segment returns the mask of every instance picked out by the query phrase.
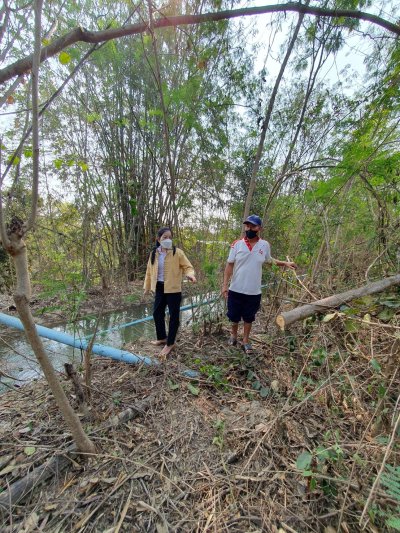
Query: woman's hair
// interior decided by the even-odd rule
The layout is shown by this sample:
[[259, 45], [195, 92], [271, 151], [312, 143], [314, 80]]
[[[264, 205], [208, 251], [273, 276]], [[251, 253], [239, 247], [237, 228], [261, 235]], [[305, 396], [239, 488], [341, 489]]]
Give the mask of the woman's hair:
[[[154, 264], [156, 251], [160, 244], [159, 240], [162, 236], [162, 235], [168, 231], [170, 232], [172, 237], [172, 230], [168, 227], [163, 227], [158, 230], [156, 244], [151, 253], [151, 264]], [[174, 247], [173, 245], [173, 255], [175, 255], [176, 249], [175, 245]]]
[[157, 242], [156, 246], [158, 246], [160, 245], [159, 240], [162, 236], [162, 235], [168, 231], [171, 232], [171, 237], [172, 235], [172, 230], [168, 227], [163, 227], [159, 229], [157, 233]]

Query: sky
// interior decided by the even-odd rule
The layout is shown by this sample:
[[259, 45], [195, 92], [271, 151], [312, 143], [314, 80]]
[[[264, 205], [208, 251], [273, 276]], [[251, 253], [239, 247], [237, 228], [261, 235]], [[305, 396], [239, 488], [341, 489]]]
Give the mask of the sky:
[[[339, 81], [344, 81], [342, 71], [346, 66], [352, 75], [351, 85], [345, 89], [348, 96], [352, 93], [356, 92], [363, 87], [363, 80], [366, 73], [365, 59], [371, 53], [373, 46], [373, 40], [367, 36], [362, 36], [359, 32], [347, 33], [344, 45], [335, 56], [331, 57], [327, 63], [323, 76], [332, 83]], [[254, 17], [249, 17], [249, 21], [255, 22], [258, 32], [255, 42], [261, 45], [256, 61], [256, 69], [261, 70], [265, 61], [267, 41], [269, 29], [266, 33], [266, 27], [277, 14], [267, 14]], [[385, 0], [378, 3], [374, 2], [374, 6], [362, 10], [377, 15], [396, 23], [400, 16], [400, 3], [392, 0]], [[296, 21], [298, 16], [295, 12], [286, 14], [287, 23], [275, 40], [272, 55], [277, 57], [279, 49], [285, 40], [292, 21]], [[280, 0], [253, 0], [244, 3], [239, 7], [261, 6], [278, 4]], [[271, 77], [275, 79], [279, 71], [280, 62], [268, 58], [267, 68]], [[360, 20], [360, 31], [365, 32], [370, 31], [372, 24]], [[386, 31], [382, 28], [375, 27], [380, 34]], [[316, 6], [319, 2], [311, 2]], [[305, 16], [311, 18], [310, 14]]]

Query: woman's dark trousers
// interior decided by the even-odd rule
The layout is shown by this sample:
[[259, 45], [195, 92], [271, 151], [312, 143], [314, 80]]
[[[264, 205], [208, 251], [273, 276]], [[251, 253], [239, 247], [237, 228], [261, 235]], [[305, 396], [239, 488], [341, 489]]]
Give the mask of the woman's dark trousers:
[[[175, 342], [175, 340], [179, 326], [180, 306], [182, 296], [182, 292], [176, 293], [164, 293], [164, 282], [157, 282], [154, 305], [153, 314], [156, 330], [157, 340], [162, 340], [167, 338], [167, 345], [172, 346]], [[167, 336], [165, 321], [165, 313], [167, 305], [169, 312], [169, 330]]]

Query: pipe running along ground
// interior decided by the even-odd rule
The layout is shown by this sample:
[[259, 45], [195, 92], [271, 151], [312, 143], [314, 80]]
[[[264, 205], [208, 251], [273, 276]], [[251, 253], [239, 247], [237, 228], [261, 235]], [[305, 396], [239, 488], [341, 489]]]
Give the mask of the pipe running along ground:
[[[91, 346], [91, 352], [97, 355], [107, 357], [130, 364], [138, 364], [142, 363], [148, 366], [158, 366], [160, 363], [152, 358], [117, 349], [112, 347], [96, 343]], [[93, 334], [78, 340], [73, 336], [66, 333], [57, 331], [53, 329], [38, 325], [35, 326], [39, 336], [67, 345], [83, 350], [87, 350], [90, 343], [89, 339], [93, 337]], [[0, 323], [19, 330], [24, 331], [24, 327], [19, 319], [0, 312]], [[101, 335], [111, 331], [120, 329], [147, 321], [154, 320], [152, 315], [105, 330], [96, 333], [96, 335]], [[179, 311], [183, 311], [215, 302], [221, 298], [220, 294], [217, 297], [197, 303], [186, 305], [181, 307]], [[185, 377], [194, 378], [200, 377], [196, 370], [186, 369], [181, 372]], [[262, 285], [261, 288], [265, 288], [274, 284], [275, 282]]]
[[[148, 366], [158, 366], [160, 363], [156, 360], [149, 357], [136, 354], [100, 344], [94, 343], [91, 347], [91, 352], [95, 354], [131, 364], [144, 364]], [[66, 333], [57, 331], [53, 329], [38, 325], [36, 326], [37, 333], [42, 337], [83, 350], [87, 350], [89, 346], [90, 342], [85, 339], [78, 339]], [[24, 331], [24, 327], [19, 319], [0, 312], [0, 323], [12, 328]], [[199, 372], [190, 369], [186, 369], [181, 372], [185, 377], [194, 378], [199, 377]]]

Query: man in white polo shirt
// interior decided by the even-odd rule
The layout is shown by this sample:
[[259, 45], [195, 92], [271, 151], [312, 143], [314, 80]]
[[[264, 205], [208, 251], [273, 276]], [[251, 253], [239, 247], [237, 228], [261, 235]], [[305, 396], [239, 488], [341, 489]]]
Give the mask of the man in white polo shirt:
[[[270, 245], [267, 241], [260, 238], [259, 234], [262, 228], [262, 222], [260, 217], [256, 215], [250, 215], [243, 223], [245, 227], [245, 236], [241, 239], [233, 242], [225, 268], [222, 294], [227, 300], [227, 315], [232, 324], [230, 342], [233, 346], [237, 345], [237, 339], [239, 322], [243, 318], [244, 325], [243, 342], [242, 347], [247, 354], [252, 353], [252, 347], [249, 340], [252, 325], [261, 302], [261, 289], [262, 267], [265, 262], [283, 267], [295, 269], [296, 263], [272, 259]], [[231, 281], [228, 289], [229, 279]]]

